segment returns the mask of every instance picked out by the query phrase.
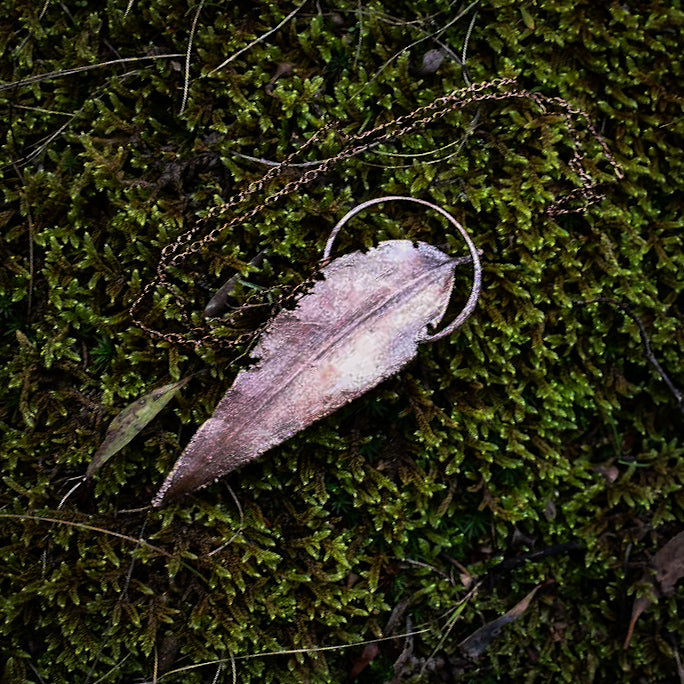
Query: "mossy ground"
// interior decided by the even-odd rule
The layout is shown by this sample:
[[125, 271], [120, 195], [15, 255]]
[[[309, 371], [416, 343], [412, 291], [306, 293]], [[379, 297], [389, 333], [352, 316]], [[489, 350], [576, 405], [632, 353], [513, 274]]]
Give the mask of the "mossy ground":
[[[436, 646], [447, 660], [464, 637], [510, 608], [538, 583], [546, 583], [527, 611], [463, 674], [463, 681], [674, 681], [681, 638], [683, 586], [642, 615], [629, 650], [622, 648], [633, 597], [647, 589], [641, 580], [649, 558], [684, 522], [682, 413], [646, 358], [636, 324], [609, 304], [578, 306], [573, 302], [611, 296], [627, 304], [643, 321], [656, 357], [682, 387], [682, 194], [684, 190], [681, 39], [684, 17], [680, 2], [590, 2], [586, 0], [494, 0], [475, 4], [456, 22], [457, 5], [445, 1], [308, 3], [284, 26], [211, 76], [208, 72], [284, 19], [296, 3], [237, 2], [194, 4], [152, 0], [142, 3], [5, 3], [0, 11], [1, 79], [9, 85], [42, 74], [133, 57], [157, 57], [25, 82], [0, 91], [3, 119], [0, 302], [0, 466], [0, 655], [6, 681], [148, 682], [168, 671], [209, 662], [164, 681], [212, 681], [232, 681], [231, 656], [240, 682], [341, 682], [363, 650], [312, 650], [380, 637], [394, 608], [407, 602], [396, 630], [429, 628], [415, 638], [414, 655], [427, 657]], [[147, 504], [194, 430], [210, 413], [240, 365], [234, 349], [204, 346], [195, 351], [151, 338], [132, 323], [128, 308], [155, 273], [162, 248], [267, 168], [240, 155], [279, 161], [331, 118], [351, 134], [408, 112], [464, 85], [462, 69], [449, 57], [433, 75], [414, 72], [436, 33], [466, 64], [473, 83], [514, 75], [521, 87], [565, 100], [589, 113], [626, 176], [617, 183], [598, 146], [579, 124], [587, 166], [605, 184], [605, 198], [585, 211], [549, 219], [544, 210], [577, 182], [567, 167], [571, 142], [564, 120], [521, 101], [472, 105], [390, 145], [352, 159], [213, 243], [174, 276], [196, 321], [214, 288], [263, 249], [264, 264], [245, 278], [232, 304], [262, 303], [239, 321], [244, 330], [257, 329], [278, 299], [311, 274], [332, 224], [353, 204], [387, 192], [431, 198], [458, 216], [485, 254], [485, 293], [473, 318], [454, 339], [426, 348], [404, 373], [252, 464], [167, 510], [125, 513]], [[91, 459], [111, 417], [147, 390], [208, 366], [149, 427], [58, 509], [60, 502]], [[400, 235], [457, 247], [440, 223], [389, 206], [358, 221], [339, 249]], [[477, 581], [505, 559], [572, 541], [584, 551], [551, 556], [497, 573], [468, 599], [468, 573]], [[160, 330], [181, 330], [174, 302], [161, 289], [144, 306], [145, 319]], [[386, 641], [358, 681], [384, 682], [404, 644]], [[335, 152], [324, 145], [294, 161], [310, 162]], [[190, 42], [190, 87], [184, 112], [185, 56]], [[294, 70], [266, 88], [284, 61]], [[294, 649], [299, 652], [260, 658], [259, 653]], [[473, 133], [458, 144], [477, 116]]]

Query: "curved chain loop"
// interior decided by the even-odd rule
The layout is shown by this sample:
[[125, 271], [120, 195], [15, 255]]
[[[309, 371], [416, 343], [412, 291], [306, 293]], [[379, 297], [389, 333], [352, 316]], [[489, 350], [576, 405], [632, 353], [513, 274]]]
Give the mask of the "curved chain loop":
[[[147, 284], [130, 308], [130, 314], [135, 324], [149, 335], [167, 342], [196, 348], [204, 344], [220, 344], [224, 346], [236, 346], [244, 341], [245, 336], [230, 341], [220, 340], [210, 329], [193, 326], [180, 298], [174, 294], [166, 276], [170, 266], [178, 267], [189, 256], [216, 240], [220, 234], [248, 221], [265, 209], [325, 174], [329, 169], [343, 161], [358, 156], [382, 143], [397, 139], [421, 129], [452, 112], [474, 103], [511, 101], [523, 99], [535, 103], [544, 114], [551, 109], [559, 110], [566, 124], [572, 140], [573, 153], [568, 165], [579, 178], [581, 185], [554, 202], [547, 210], [547, 216], [556, 216], [573, 211], [572, 204], [577, 199], [581, 199], [585, 207], [597, 202], [603, 197], [600, 184], [594, 181], [584, 166], [579, 134], [575, 126], [575, 119], [582, 118], [590, 134], [600, 145], [606, 158], [617, 178], [622, 180], [623, 174], [605, 142], [593, 125], [586, 113], [558, 97], [551, 97], [521, 89], [515, 89], [515, 79], [503, 78], [488, 82], [475, 84], [436, 99], [431, 103], [359, 134], [343, 135], [339, 122], [329, 122], [316, 131], [303, 145], [223, 204], [213, 208], [191, 228], [162, 250], [155, 278]], [[253, 207], [241, 212], [237, 209], [263, 193], [268, 183], [281, 177], [290, 169], [293, 162], [301, 154], [324, 140], [331, 131], [342, 139], [343, 147], [335, 156], [321, 160], [296, 179], [287, 182], [280, 190], [268, 195]], [[176, 298], [186, 329], [185, 333], [157, 331], [146, 325], [138, 315], [144, 301], [158, 287], [164, 287]], [[218, 222], [201, 237], [197, 237], [213, 222]], [[413, 198], [404, 198], [420, 203], [427, 203]], [[433, 207], [440, 212], [451, 216], [437, 207]]]

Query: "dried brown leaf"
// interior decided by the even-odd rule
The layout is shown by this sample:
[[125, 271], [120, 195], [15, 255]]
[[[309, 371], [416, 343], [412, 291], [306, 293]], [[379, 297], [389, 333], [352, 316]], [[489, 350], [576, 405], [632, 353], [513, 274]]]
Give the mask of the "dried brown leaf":
[[188, 376], [177, 382], [165, 385], [150, 392], [126, 407], [114, 418], [109, 426], [104, 439], [94, 456], [86, 472], [86, 477], [91, 477], [114, 455], [134, 438], [166, 405], [186, 383], [190, 380], [192, 376]]
[[[673, 592], [676, 582], [684, 576], [684, 530], [669, 540], [654, 556], [652, 560], [652, 566], [655, 571], [655, 578], [649, 572], [644, 576], [644, 581], [652, 583], [655, 595], [661, 595], [668, 596]], [[649, 598], [643, 596], [635, 599], [627, 635], [622, 648], [628, 649], [636, 623], [642, 613], [650, 606], [651, 602]]]
[[481, 627], [459, 644], [461, 651], [470, 658], [475, 660], [481, 656], [499, 634], [503, 627], [519, 618], [527, 609], [532, 599], [542, 584], [539, 584], [515, 606], [502, 616], [493, 620]]
[[664, 596], [670, 595], [674, 591], [674, 587], [677, 581], [684, 576], [684, 531], [682, 531], [666, 543], [655, 555], [653, 559], [653, 564], [656, 571], [656, 579]]

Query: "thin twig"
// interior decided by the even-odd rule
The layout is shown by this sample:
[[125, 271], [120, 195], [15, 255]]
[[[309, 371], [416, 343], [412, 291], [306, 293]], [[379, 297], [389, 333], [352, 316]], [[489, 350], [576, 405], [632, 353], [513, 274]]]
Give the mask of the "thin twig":
[[420, 567], [428, 569], [432, 571], [441, 576], [453, 585], [454, 583], [453, 579], [447, 574], [434, 566], [427, 563], [407, 558], [403, 559], [403, 560], [397, 557], [392, 557], [401, 562], [411, 564]]
[[356, 98], [377, 79], [382, 72], [395, 60], [415, 46], [429, 39], [437, 40], [449, 28], [459, 20], [473, 7], [478, 4], [479, 0], [475, 0], [448, 22], [432, 33], [428, 33], [423, 29], [419, 27], [419, 30], [425, 35], [404, 47], [387, 60], [363, 86], [355, 92], [352, 99]]
[[277, 651], [272, 651], [254, 654], [249, 654], [234, 656], [228, 658], [189, 665], [184, 667], [168, 671], [158, 678], [163, 680], [165, 677], [213, 665], [227, 663], [239, 660], [248, 660], [270, 656], [293, 655], [333, 651], [363, 646], [371, 644], [396, 640], [423, 634], [430, 631], [430, 628], [424, 628], [415, 631], [358, 642], [345, 644], [295, 649], [285, 649]]
[[[456, 145], [458, 147], [455, 151], [444, 156], [424, 161], [420, 160], [423, 164], [429, 165], [441, 163], [458, 156], [462, 150], [479, 121], [481, 111], [479, 108], [460, 140], [455, 140], [439, 148], [420, 153], [398, 153], [376, 150], [375, 154], [394, 157], [414, 159], [425, 156], [434, 155]], [[412, 168], [414, 162], [407, 164], [399, 164], [393, 165], [372, 163], [361, 159], [360, 162], [368, 166], [379, 168], [393, 169]]]
[[17, 109], [21, 109], [31, 111], [35, 111], [41, 113], [53, 115], [58, 115], [70, 117], [73, 117], [73, 112], [65, 112], [57, 110], [53, 110], [34, 106], [24, 105], [13, 103], [12, 102], [12, 106]]
[[452, 613], [449, 617], [446, 624], [446, 628], [440, 636], [439, 640], [428, 657], [424, 662], [420, 670], [420, 676], [425, 675], [425, 670], [429, 662], [433, 660], [436, 654], [440, 651], [457, 622], [460, 616], [470, 600], [477, 595], [480, 585], [483, 583], [480, 581], [474, 585], [462, 599], [460, 599], [452, 609]]
[[0, 92], [20, 87], [34, 83], [68, 76], [83, 72], [125, 63], [137, 62], [147, 60], [170, 59], [184, 56], [179, 53], [171, 53], [173, 54], [154, 55], [139, 57], [132, 57], [112, 60], [91, 65], [86, 65], [69, 69], [38, 74], [21, 80], [10, 83], [0, 84]]
[[478, 11], [474, 12], [467, 30], [463, 46], [461, 58], [461, 62], [464, 66], [466, 62], [467, 49], [477, 16], [477, 12]]
[[37, 515], [26, 515], [18, 514], [0, 513], [0, 518], [28, 521], [44, 522], [64, 525], [108, 535], [133, 543], [137, 546], [141, 545], [162, 555], [169, 558], [174, 559], [174, 555], [157, 546], [153, 545], [142, 539], [133, 537], [106, 529], [84, 523], [55, 518]]
[[[271, 167], [282, 167], [283, 163], [281, 162], [265, 159], [237, 152], [232, 152], [232, 156], [254, 162]], [[312, 161], [287, 164], [287, 168], [300, 168], [318, 166], [327, 160], [332, 161], [334, 157], [317, 161]]]
[[38, 17], [38, 21], [42, 20], [47, 10], [50, 3], [50, 0], [45, 0]]
[[666, 373], [653, 353], [648, 336], [642, 322], [627, 305], [611, 298], [600, 297], [586, 302], [580, 301], [572, 302], [576, 304], [587, 305], [595, 303], [607, 303], [619, 309], [633, 321], [638, 327], [641, 339], [645, 349], [645, 356], [655, 369], [670, 391], [675, 399], [678, 408], [684, 415], [684, 395], [674, 384]]
[[124, 19], [127, 18], [128, 15], [135, 1], [136, 0], [129, 0], [128, 4], [124, 13]]
[[[24, 166], [42, 154], [53, 141], [57, 138], [84, 112], [85, 105], [73, 113], [52, 112], [46, 109], [46, 113], [51, 113], [69, 116], [69, 119], [56, 130], [43, 138], [32, 143], [29, 147], [36, 147], [33, 151], [17, 160], [16, 163], [20, 166]], [[139, 74], [140, 70], [136, 69], [118, 75], [118, 79], [122, 81], [127, 77]], [[96, 88], [92, 93], [90, 101], [99, 98], [104, 87]], [[23, 106], [23, 107], [13, 104], [12, 106], [18, 108], [30, 108]]]
[[353, 64], [354, 71], [356, 69], [359, 62], [361, 53], [363, 37], [363, 11], [362, 4], [361, 0], [358, 0], [357, 10], [358, 18], [358, 37]]
[[77, 117], [82, 110], [80, 110], [72, 115], [70, 119], [50, 134], [41, 140], [37, 141], [38, 145], [34, 151], [19, 159], [17, 163], [24, 166], [37, 157], [57, 138], [62, 134]]
[[76, 478], [78, 480], [76, 484], [68, 491], [66, 495], [62, 498], [57, 507], [58, 510], [61, 509], [64, 504], [71, 495], [74, 492], [82, 485], [86, 482], [86, 476], [81, 476]]
[[194, 36], [197, 24], [204, 2], [204, 0], [201, 0], [197, 8], [191, 27], [186, 54], [185, 66], [184, 85], [182, 101], [179, 114], [183, 115], [187, 101], [189, 86], [190, 58]]
[[223, 68], [257, 44], [261, 42], [277, 31], [283, 26], [299, 12], [308, 0], [304, 0], [276, 26], [260, 36], [241, 49], [223, 62], [217, 67], [211, 70], [207, 75], [211, 75]]
[[232, 488], [228, 485], [227, 487], [238, 510], [240, 518], [239, 529], [235, 532], [231, 538], [219, 547], [207, 553], [207, 557], [211, 557], [233, 542], [232, 541], [241, 536], [241, 532], [244, 526], [244, 514], [239, 501]]

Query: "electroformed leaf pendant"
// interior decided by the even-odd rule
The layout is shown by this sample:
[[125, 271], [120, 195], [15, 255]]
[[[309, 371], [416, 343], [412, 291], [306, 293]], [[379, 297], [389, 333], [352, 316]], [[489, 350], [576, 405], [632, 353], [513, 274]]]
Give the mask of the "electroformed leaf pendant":
[[449, 335], [466, 320], [476, 305], [480, 290], [481, 270], [477, 250], [464, 229], [447, 212], [426, 201], [406, 197], [390, 196], [364, 202], [346, 215], [333, 230], [323, 255], [327, 260], [337, 231], [355, 214], [373, 204], [393, 200], [409, 201], [430, 206], [454, 224], [467, 242], [474, 269], [473, 286], [467, 303], [457, 318], [442, 331], [429, 335], [428, 325], [437, 326], [447, 309], [453, 286], [456, 260], [427, 243], [391, 239], [364, 253], [357, 251], [335, 259], [322, 269], [322, 278], [298, 301], [295, 310], [283, 310], [271, 321], [251, 355], [259, 362], [240, 372], [212, 415], [195, 434], [154, 499], [153, 506], [162, 505], [207, 484], [251, 460], [369, 390], [405, 366], [417, 353], [417, 345]]

